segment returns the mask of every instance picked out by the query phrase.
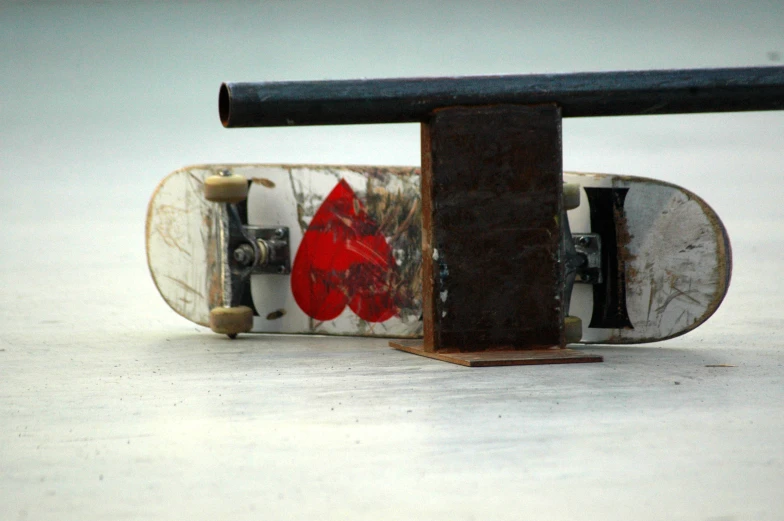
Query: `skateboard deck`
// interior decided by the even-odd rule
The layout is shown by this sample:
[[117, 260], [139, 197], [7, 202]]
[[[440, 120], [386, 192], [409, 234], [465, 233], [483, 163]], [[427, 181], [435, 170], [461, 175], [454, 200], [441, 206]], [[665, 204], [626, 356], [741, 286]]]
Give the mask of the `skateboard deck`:
[[[151, 274], [162, 297], [177, 313], [198, 324], [208, 327], [212, 308], [242, 304], [253, 309], [253, 332], [346, 335], [412, 338], [422, 337], [422, 312], [420, 180], [418, 168], [296, 165], [226, 165], [195, 165], [175, 171], [159, 184], [149, 203], [146, 226], [147, 259]], [[731, 251], [727, 232], [715, 212], [699, 197], [683, 188], [657, 180], [627, 176], [565, 172], [563, 182], [580, 184], [580, 205], [567, 213], [572, 233], [598, 235], [602, 248], [594, 254], [602, 259], [599, 276], [576, 283], [571, 294], [569, 314], [581, 318], [583, 325], [582, 343], [630, 344], [656, 341], [678, 336], [702, 324], [718, 308], [728, 289], [731, 272]], [[204, 179], [222, 172], [243, 175], [249, 183], [247, 199], [236, 205], [238, 216], [245, 225], [286, 230], [290, 263], [279, 272], [250, 274], [241, 288], [230, 282], [228, 241], [230, 221], [226, 205], [207, 201], [204, 196]]]

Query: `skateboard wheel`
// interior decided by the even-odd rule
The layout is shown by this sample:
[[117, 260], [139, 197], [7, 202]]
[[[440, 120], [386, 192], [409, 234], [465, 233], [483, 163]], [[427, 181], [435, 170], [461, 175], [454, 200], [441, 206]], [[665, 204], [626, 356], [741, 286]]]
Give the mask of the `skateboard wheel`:
[[237, 307], [217, 307], [211, 310], [209, 324], [213, 332], [220, 334], [225, 334], [232, 338], [236, 337], [240, 333], [251, 331], [253, 324], [253, 313], [252, 309], [246, 306], [239, 306]]
[[248, 183], [245, 177], [237, 174], [231, 174], [229, 175], [213, 175], [206, 178], [204, 184], [204, 196], [209, 201], [221, 203], [237, 203], [246, 199], [248, 192]]
[[579, 184], [575, 183], [563, 183], [563, 196], [564, 206], [567, 211], [579, 207], [581, 199], [581, 188]]
[[565, 341], [566, 344], [575, 343], [579, 342], [582, 337], [582, 322], [580, 318], [576, 316], [566, 316], [564, 321]]

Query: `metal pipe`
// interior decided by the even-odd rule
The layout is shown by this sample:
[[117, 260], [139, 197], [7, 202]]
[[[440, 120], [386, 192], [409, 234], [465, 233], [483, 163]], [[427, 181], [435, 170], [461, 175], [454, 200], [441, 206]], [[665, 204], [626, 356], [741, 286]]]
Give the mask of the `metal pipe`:
[[322, 81], [243, 83], [223, 83], [218, 97], [220, 118], [225, 127], [242, 127], [416, 122], [425, 121], [434, 110], [450, 106], [472, 106], [494, 104], [530, 104], [555, 103], [562, 107], [562, 117], [579, 117], [774, 110], [784, 110], [784, 67], [741, 68], [608, 72], [564, 74]]

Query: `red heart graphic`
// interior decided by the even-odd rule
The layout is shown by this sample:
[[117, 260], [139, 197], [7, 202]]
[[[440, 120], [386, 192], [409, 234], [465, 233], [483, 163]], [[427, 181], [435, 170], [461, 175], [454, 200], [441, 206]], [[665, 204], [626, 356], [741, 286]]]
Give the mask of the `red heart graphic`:
[[295, 257], [291, 274], [291, 284], [294, 297], [301, 309], [312, 318], [323, 321], [335, 319], [345, 308], [347, 304], [356, 315], [369, 322], [382, 322], [397, 314], [398, 310], [394, 302], [393, 291], [396, 281], [396, 267], [391, 250], [378, 225], [370, 217], [361, 203], [345, 180], [341, 180], [324, 201], [314, 216], [305, 234]]

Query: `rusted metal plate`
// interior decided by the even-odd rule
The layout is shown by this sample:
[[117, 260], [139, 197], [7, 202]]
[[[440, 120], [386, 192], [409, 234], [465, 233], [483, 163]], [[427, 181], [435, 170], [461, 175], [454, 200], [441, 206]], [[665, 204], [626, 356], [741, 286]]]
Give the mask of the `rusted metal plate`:
[[390, 342], [390, 346], [396, 349], [410, 353], [460, 365], [471, 367], [507, 366], [516, 365], [533, 365], [579, 363], [595, 363], [603, 361], [603, 357], [571, 349], [556, 348], [544, 349], [521, 349], [491, 350], [467, 352], [439, 352], [425, 351], [422, 341], [412, 341], [400, 340]]
[[474, 108], [453, 108], [436, 111], [422, 129], [423, 290], [424, 345], [427, 351], [472, 351], [505, 347], [525, 348], [563, 344], [562, 267], [560, 263], [560, 215], [562, 208], [561, 110], [555, 105], [534, 106], [497, 106]]

